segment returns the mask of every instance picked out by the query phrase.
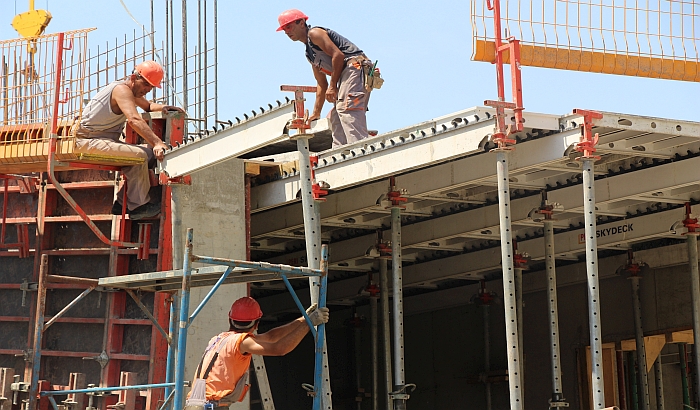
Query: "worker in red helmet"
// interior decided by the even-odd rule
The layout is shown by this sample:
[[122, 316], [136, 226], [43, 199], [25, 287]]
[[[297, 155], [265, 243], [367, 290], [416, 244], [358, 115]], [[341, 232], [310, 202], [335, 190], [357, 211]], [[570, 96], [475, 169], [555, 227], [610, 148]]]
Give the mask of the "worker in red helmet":
[[[137, 111], [137, 106], [146, 112], [167, 111], [172, 110], [184, 112], [181, 108], [150, 102], [144, 97], [155, 87], [160, 88], [164, 73], [163, 68], [156, 61], [144, 61], [135, 67], [131, 75], [125, 79], [112, 82], [97, 93], [84, 108], [80, 122], [75, 131], [77, 153], [86, 153], [134, 157], [144, 159], [143, 164], [121, 167], [127, 181], [127, 207], [130, 218], [135, 220], [155, 216], [160, 212], [160, 196], [151, 204], [150, 192], [149, 163], [154, 158], [162, 160], [166, 147], [162, 140], [152, 131], [148, 124]], [[146, 144], [132, 145], [122, 142], [121, 137], [126, 122], [145, 140]], [[118, 194], [112, 208], [112, 214], [120, 215], [122, 211], [123, 189]]]
[[[229, 330], [214, 337], [210, 340], [196, 371], [194, 380], [204, 379], [206, 386], [206, 403], [213, 409], [225, 410], [233, 403], [243, 400], [248, 389], [248, 371], [253, 354], [265, 356], [280, 356], [285, 355], [297, 347], [310, 329], [303, 316], [285, 325], [274, 328], [262, 334], [256, 334], [260, 318], [263, 314], [257, 301], [250, 297], [242, 297], [234, 302], [229, 313]], [[329, 321], [329, 311], [327, 307], [319, 308], [314, 303], [306, 312], [314, 327]]]
[[365, 77], [370, 73], [375, 71], [371, 62], [357, 46], [346, 38], [331, 29], [316, 26], [312, 27], [307, 24], [308, 16], [295, 8], [281, 13], [278, 18], [279, 26], [277, 31], [283, 31], [293, 41], [298, 41], [306, 44], [306, 58], [311, 63], [314, 76], [317, 82], [317, 89], [314, 107], [308, 121], [319, 120], [325, 100], [333, 105], [329, 115], [334, 147], [353, 143], [368, 137], [366, 117], [367, 106], [372, 86], [365, 83]]

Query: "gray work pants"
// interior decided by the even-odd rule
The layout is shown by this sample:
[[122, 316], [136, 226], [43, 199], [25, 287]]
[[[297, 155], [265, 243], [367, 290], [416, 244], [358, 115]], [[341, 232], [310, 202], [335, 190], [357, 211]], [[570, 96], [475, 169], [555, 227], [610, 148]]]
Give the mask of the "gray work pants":
[[[78, 138], [76, 140], [76, 153], [84, 153], [101, 154], [118, 156], [143, 158], [145, 162], [134, 166], [122, 167], [121, 171], [126, 178], [127, 182], [127, 209], [132, 210], [138, 207], [149, 202], [150, 179], [149, 176], [148, 163], [154, 156], [152, 148], [146, 144], [136, 145], [132, 145], [120, 142], [108, 137]], [[123, 189], [118, 193], [117, 198], [123, 203]]]
[[362, 69], [349, 65], [343, 71], [339, 82], [338, 99], [328, 115], [330, 121], [333, 141], [332, 146], [335, 147], [356, 142], [368, 137], [368, 131], [366, 119], [366, 114], [370, 93], [365, 90], [363, 74]]

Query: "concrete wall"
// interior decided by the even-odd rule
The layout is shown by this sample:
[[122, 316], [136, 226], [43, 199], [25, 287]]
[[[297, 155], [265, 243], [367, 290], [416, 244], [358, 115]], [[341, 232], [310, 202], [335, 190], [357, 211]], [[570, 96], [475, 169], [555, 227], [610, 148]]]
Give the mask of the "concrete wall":
[[[173, 238], [175, 250], [182, 249], [187, 227], [194, 229], [193, 249], [195, 254], [235, 259], [246, 259], [245, 236], [245, 209], [244, 164], [243, 160], [231, 160], [197, 172], [192, 175], [192, 185], [175, 187], [177, 198], [175, 211], [182, 221], [180, 229], [181, 235]], [[185, 376], [188, 381], [192, 378], [208, 341], [217, 334], [228, 329], [228, 313], [233, 301], [247, 294], [247, 285], [224, 285], [213, 296], [189, 328], [188, 332], [187, 353]], [[190, 312], [194, 310], [209, 291], [210, 286], [191, 289]], [[242, 403], [230, 409], [240, 409], [249, 408], [248, 398]], [[174, 260], [183, 260], [181, 256]]]
[[[408, 402], [410, 409], [485, 409], [485, 386], [474, 380], [483, 369], [484, 323], [483, 308], [469, 303], [471, 296], [477, 293], [478, 285], [472, 285], [405, 298], [405, 348], [406, 382], [419, 386]], [[685, 244], [637, 252], [637, 257], [657, 267], [641, 280], [641, 293], [645, 333], [657, 333], [691, 327], [690, 290], [688, 266], [666, 266], [671, 263], [683, 263], [685, 249]], [[589, 393], [579, 391], [579, 368], [586, 363], [578, 363], [577, 353], [589, 345], [587, 294], [585, 263], [558, 267], [560, 336], [564, 394], [572, 409], [585, 409], [582, 397]], [[528, 271], [524, 276], [524, 373], [525, 408], [546, 408], [552, 392], [545, 273]], [[630, 281], [615, 275], [615, 270], [626, 262], [625, 255], [600, 259], [600, 281], [603, 342], [634, 339]], [[328, 337], [334, 409], [358, 409], [355, 399], [355, 366], [352, 330], [346, 324], [352, 313], [351, 309], [333, 308]], [[284, 408], [305, 408], [307, 401], [297, 387], [301, 381], [311, 380], [312, 348], [308, 339], [290, 356], [268, 361], [268, 370], [281, 376], [270, 376], [274, 399], [293, 405]], [[662, 353], [666, 408], [682, 408], [677, 345], [667, 345]], [[502, 303], [490, 307], [490, 329], [491, 371], [506, 369], [504, 318]], [[369, 308], [364, 305], [356, 308], [357, 313], [368, 318], [362, 328], [362, 384], [366, 391], [371, 391], [371, 372]], [[492, 410], [508, 409], [508, 383], [492, 384]], [[486, 289], [502, 294], [501, 281], [490, 281]], [[655, 384], [652, 370], [650, 374], [651, 406], [655, 408]], [[364, 399], [360, 409], [371, 409], [371, 399]]]

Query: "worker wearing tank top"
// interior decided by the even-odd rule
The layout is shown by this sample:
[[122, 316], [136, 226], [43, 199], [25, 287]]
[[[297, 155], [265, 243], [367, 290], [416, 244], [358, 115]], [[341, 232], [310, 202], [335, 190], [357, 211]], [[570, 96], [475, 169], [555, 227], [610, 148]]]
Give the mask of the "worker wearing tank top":
[[[76, 152], [143, 158], [143, 163], [134, 166], [122, 167], [121, 171], [127, 180], [126, 203], [131, 220], [155, 216], [160, 210], [160, 203], [150, 203], [149, 191], [151, 186], [149, 177], [148, 162], [154, 157], [162, 161], [166, 147], [161, 139], [153, 132], [137, 110], [137, 106], [147, 112], [175, 110], [183, 112], [180, 108], [150, 102], [144, 97], [155, 87], [159, 87], [163, 76], [163, 68], [155, 61], [147, 61], [138, 65], [127, 79], [113, 82], [102, 89], [90, 100], [84, 109], [79, 126], [76, 131]], [[133, 145], [119, 141], [126, 122], [145, 140], [147, 144]], [[112, 214], [121, 214], [124, 195], [123, 188], [118, 194], [112, 208]]]
[[313, 111], [308, 121], [319, 120], [324, 100], [334, 105], [328, 115], [330, 121], [334, 147], [353, 143], [368, 137], [366, 114], [370, 93], [365, 87], [362, 65], [366, 65], [369, 61], [362, 51], [353, 43], [333, 30], [322, 27], [312, 27], [306, 24], [308, 17], [298, 10], [293, 9], [283, 12], [279, 17], [280, 26], [277, 31], [283, 31], [291, 40], [305, 43], [307, 60], [311, 63], [314, 76], [317, 82], [317, 92]]

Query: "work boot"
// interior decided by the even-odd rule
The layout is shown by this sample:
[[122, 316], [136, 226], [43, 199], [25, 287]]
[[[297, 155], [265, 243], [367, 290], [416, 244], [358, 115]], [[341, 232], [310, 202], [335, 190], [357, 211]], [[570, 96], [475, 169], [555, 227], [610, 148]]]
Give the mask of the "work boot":
[[161, 209], [161, 204], [159, 203], [155, 204], [151, 203], [147, 203], [140, 206], [133, 210], [129, 211], [129, 216], [131, 220], [137, 220], [154, 217], [160, 213]]
[[121, 204], [117, 201], [115, 201], [111, 209], [111, 214], [114, 215], [122, 215], [122, 208], [123, 210], [122, 204]]

